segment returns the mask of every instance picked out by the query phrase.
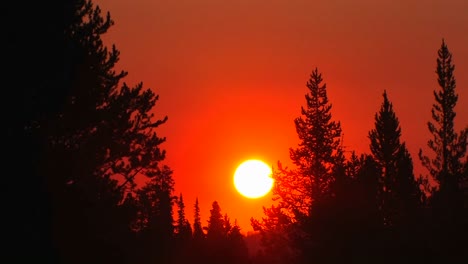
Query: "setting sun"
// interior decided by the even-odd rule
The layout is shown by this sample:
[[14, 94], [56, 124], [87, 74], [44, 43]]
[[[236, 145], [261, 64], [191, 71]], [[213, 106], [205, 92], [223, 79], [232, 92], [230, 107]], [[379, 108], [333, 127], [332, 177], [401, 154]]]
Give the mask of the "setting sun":
[[239, 193], [246, 197], [251, 198], [258, 198], [263, 196], [267, 194], [271, 189], [273, 185], [273, 180], [271, 177], [272, 170], [267, 164], [259, 160], [247, 160], [238, 166], [234, 175], [234, 184]]

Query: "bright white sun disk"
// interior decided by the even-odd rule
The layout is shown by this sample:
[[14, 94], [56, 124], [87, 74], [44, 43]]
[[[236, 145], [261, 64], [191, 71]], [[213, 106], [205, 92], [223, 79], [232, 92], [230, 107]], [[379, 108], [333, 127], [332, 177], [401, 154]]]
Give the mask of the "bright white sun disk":
[[249, 160], [242, 163], [236, 170], [234, 177], [234, 184], [237, 190], [243, 195], [249, 198], [257, 198], [261, 197], [265, 195], [270, 191], [273, 186], [273, 180], [271, 177], [272, 171], [270, 167], [262, 161], [258, 160]]

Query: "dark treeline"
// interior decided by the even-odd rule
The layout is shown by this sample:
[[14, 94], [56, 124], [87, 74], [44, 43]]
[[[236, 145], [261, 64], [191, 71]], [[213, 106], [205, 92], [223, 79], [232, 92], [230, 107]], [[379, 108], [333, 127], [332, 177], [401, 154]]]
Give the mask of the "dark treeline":
[[375, 126], [368, 134], [370, 153], [358, 154], [351, 150], [347, 157], [342, 142], [342, 129], [339, 121], [333, 120], [331, 112], [332, 106], [327, 97], [327, 88], [317, 67], [311, 74], [307, 83], [306, 106], [301, 108], [301, 116], [295, 119], [296, 130], [300, 141], [298, 148], [290, 148], [290, 158], [295, 168], [284, 167], [279, 161], [274, 172], [275, 184], [273, 192], [277, 203], [269, 208], [265, 208], [262, 219], [251, 219], [252, 226], [260, 232], [264, 248], [255, 253], [255, 263], [456, 263], [468, 260], [468, 165], [467, 146], [468, 124], [459, 132], [455, 131], [455, 107], [458, 100], [452, 55], [443, 39], [436, 62], [438, 88], [433, 92], [435, 100], [431, 110], [433, 119], [428, 122], [428, 128], [432, 137], [428, 140], [427, 149], [420, 149], [418, 161], [427, 171], [427, 175], [414, 175], [413, 160], [405, 144], [401, 139], [402, 132], [396, 112], [385, 89], [381, 106], [375, 115]]
[[185, 263], [193, 261], [197, 263], [247, 263], [247, 248], [236, 221], [231, 221], [227, 214], [222, 214], [219, 204], [215, 201], [206, 225], [202, 224], [197, 200], [195, 204], [196, 213], [193, 228], [186, 218], [183, 197], [174, 195], [174, 182], [171, 168], [164, 164], [165, 152], [160, 146], [166, 139], [157, 135], [157, 128], [168, 120], [165, 116], [158, 118], [154, 108], [159, 99], [157, 94], [140, 83], [132, 87], [122, 81], [128, 72], [114, 70], [120, 53], [114, 46], [106, 48], [101, 38], [113, 24], [109, 14], [102, 14], [100, 8], [87, 0], [67, 0], [60, 3], [9, 3], [6, 7], [6, 16], [11, 23], [6, 33], [6, 57], [7, 73], [3, 79], [10, 87], [4, 97], [6, 133], [5, 165], [4, 198], [4, 246], [0, 260], [5, 263], [140, 263]]
[[2, 262], [11, 263], [164, 263], [314, 263], [368, 261], [379, 263], [394, 260], [438, 260], [443, 261], [466, 258], [467, 236], [466, 181], [468, 170], [466, 150], [468, 127], [457, 133], [454, 128], [456, 101], [454, 70], [449, 49], [443, 41], [438, 55], [437, 72], [440, 90], [434, 91], [435, 100], [428, 128], [433, 136], [419, 154], [419, 161], [428, 171], [428, 175], [416, 176], [413, 172], [413, 159], [401, 139], [402, 130], [388, 94], [384, 91], [381, 109], [375, 114], [375, 128], [369, 132], [370, 153], [346, 155], [341, 140], [342, 133], [340, 123], [332, 119], [325, 85], [318, 70], [313, 71], [308, 83], [307, 104], [295, 122], [301, 144], [289, 152], [296, 168], [291, 169], [278, 165], [274, 172], [277, 205], [265, 209], [264, 219], [252, 219], [252, 226], [260, 232], [263, 248], [257, 252], [249, 252], [239, 226], [213, 201], [208, 220], [201, 221], [198, 199], [194, 203], [193, 224], [188, 221], [183, 194], [175, 195], [171, 168], [164, 164], [165, 152], [161, 146], [166, 140], [156, 132], [167, 120], [166, 116], [158, 117], [154, 109], [159, 99], [155, 92], [139, 83], [131, 87], [123, 81], [128, 72], [114, 70], [120, 55], [115, 46], [106, 47], [101, 38], [113, 24], [109, 14], [102, 14], [100, 8], [88, 0], [67, 0], [59, 2], [10, 2], [5, 5], [5, 56], [4, 93], [5, 143], [3, 192], [4, 211]]

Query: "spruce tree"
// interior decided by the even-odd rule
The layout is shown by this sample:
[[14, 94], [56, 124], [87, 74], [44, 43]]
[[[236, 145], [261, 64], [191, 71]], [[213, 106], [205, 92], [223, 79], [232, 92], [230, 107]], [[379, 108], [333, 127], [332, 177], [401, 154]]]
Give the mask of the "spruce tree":
[[278, 171], [274, 174], [276, 185], [275, 183], [274, 194], [280, 197], [282, 206], [295, 214], [309, 215], [313, 201], [332, 196], [332, 191], [330, 187], [334, 180], [333, 172], [339, 156], [341, 152], [340, 147], [341, 127], [340, 122], [332, 120], [331, 110], [332, 106], [328, 100], [326, 84], [323, 81], [321, 74], [316, 67], [306, 85], [309, 92], [305, 95], [306, 102], [306, 106], [301, 108], [301, 116], [294, 120], [296, 131], [300, 141], [298, 147], [294, 149], [290, 148], [290, 158], [297, 169], [289, 171], [278, 163]]
[[212, 207], [210, 211], [210, 217], [209, 215], [208, 225], [206, 229], [207, 231], [207, 239], [212, 240], [218, 240], [224, 237], [225, 236], [225, 232], [224, 221], [223, 216], [221, 212], [221, 209], [217, 201], [212, 202]]
[[227, 248], [227, 236], [226, 232], [224, 219], [222, 214], [221, 209], [217, 201], [212, 202], [212, 207], [210, 211], [210, 215], [208, 220], [208, 224], [206, 228], [206, 263], [224, 263], [227, 261], [226, 257], [229, 251], [229, 248]]
[[[62, 258], [61, 262], [74, 263], [81, 263], [91, 259], [105, 263], [109, 262], [116, 263], [123, 261], [132, 243], [131, 238], [137, 216], [135, 211], [124, 208], [128, 194], [137, 192], [135, 181], [136, 177], [144, 177], [159, 181], [166, 181], [166, 191], [170, 192], [171, 179], [170, 170], [160, 165], [165, 157], [165, 151], [159, 146], [166, 140], [157, 134], [156, 130], [167, 118], [158, 119], [153, 109], [159, 99], [151, 89], [144, 88], [142, 82], [132, 87], [123, 82], [127, 72], [115, 70], [120, 54], [115, 46], [105, 47], [102, 37], [114, 23], [109, 13], [103, 15], [100, 8], [88, 0], [65, 1], [67, 27], [62, 30], [62, 37], [58, 39], [64, 47], [64, 64], [59, 74], [65, 81], [54, 97], [49, 98], [52, 102], [38, 100], [45, 109], [43, 113], [36, 116], [24, 127], [37, 135], [36, 142], [42, 148], [37, 160], [39, 175], [44, 178], [50, 196], [54, 228], [54, 244]], [[171, 214], [171, 198], [164, 200], [167, 192], [160, 195], [162, 215], [169, 221], [167, 215]], [[48, 98], [49, 87], [35, 94], [42, 98]], [[157, 186], [165, 186], [159, 182]], [[133, 213], [136, 215], [123, 215]]]
[[[149, 263], [154, 261], [159, 262], [164, 262], [169, 261], [172, 241], [174, 230], [173, 207], [175, 198], [173, 195], [174, 185], [174, 181], [172, 177], [172, 170], [167, 166], [163, 166], [160, 172], [151, 179], [146, 185], [137, 191], [138, 197], [137, 201], [138, 217], [135, 227], [138, 232], [139, 243], [142, 257]], [[158, 244], [158, 248], [153, 246]]]
[[201, 222], [199, 202], [198, 197], [197, 197], [194, 204], [194, 214], [193, 231], [192, 238], [193, 236], [192, 251], [192, 257], [194, 263], [202, 263], [206, 261], [207, 252], [209, 252], [209, 248], [207, 248], [206, 243], [206, 236], [203, 229]]
[[226, 263], [239, 264], [245, 264], [249, 263], [249, 251], [243, 235], [241, 234], [241, 230], [238, 224], [236, 219], [234, 223], [230, 229], [227, 239], [228, 239], [228, 247], [230, 248]]
[[379, 190], [379, 202], [384, 220], [386, 225], [394, 225], [405, 221], [409, 221], [410, 214], [414, 212], [422, 199], [419, 184], [414, 177], [412, 161], [411, 157], [404, 143], [400, 142], [401, 132], [401, 128], [392, 104], [388, 99], [386, 91], [383, 92], [383, 102], [378, 113], [375, 114], [375, 128], [370, 131], [368, 136], [370, 140], [370, 148], [372, 156], [381, 172]]
[[305, 96], [306, 106], [301, 108], [301, 116], [295, 119], [294, 122], [299, 139], [299, 144], [297, 148], [290, 148], [290, 158], [295, 167], [293, 170], [282, 166], [281, 161], [273, 174], [275, 184], [273, 189], [274, 199], [278, 204], [264, 210], [266, 216], [260, 221], [251, 218], [252, 226], [262, 234], [264, 244], [272, 258], [280, 262], [298, 262], [300, 257], [306, 261], [315, 258], [309, 255], [317, 245], [321, 244], [320, 237], [314, 234], [320, 228], [325, 227], [327, 236], [334, 236], [331, 232], [336, 232], [337, 227], [335, 213], [338, 207], [333, 205], [336, 201], [338, 187], [345, 184], [345, 171], [344, 156], [341, 147], [341, 123], [333, 120], [331, 112], [332, 106], [328, 99], [326, 85], [323, 81], [321, 74], [316, 67], [312, 72], [306, 85], [308, 90]]
[[180, 240], [188, 240], [192, 235], [192, 230], [189, 222], [185, 215], [185, 205], [183, 199], [182, 193], [181, 192], [177, 200], [177, 208], [178, 206], [177, 213], [177, 223], [175, 227], [177, 236]]
[[463, 128], [459, 133], [455, 132], [455, 107], [458, 100], [458, 96], [456, 92], [456, 80], [454, 74], [455, 67], [452, 61], [452, 54], [449, 50], [443, 39], [438, 54], [436, 72], [437, 76], [437, 80], [439, 88], [433, 92], [435, 101], [432, 107], [432, 120], [427, 123], [429, 131], [433, 138], [429, 140], [427, 144], [429, 148], [433, 153], [434, 157], [425, 156], [420, 148], [419, 155], [420, 159], [424, 167], [428, 170], [431, 177], [436, 180], [442, 193], [446, 189], [450, 192], [457, 191], [463, 179], [463, 167], [466, 166], [467, 159], [466, 155], [468, 142], [468, 127]]
[[193, 232], [193, 236], [195, 240], [200, 240], [204, 238], [205, 236], [202, 226], [201, 221], [200, 215], [200, 211], [198, 198], [197, 196], [194, 206], [194, 217]]
[[437, 186], [431, 189], [432, 193], [429, 201], [431, 217], [429, 221], [431, 245], [433, 251], [437, 252], [440, 259], [445, 261], [449, 256], [455, 262], [468, 257], [465, 250], [467, 246], [466, 240], [468, 217], [468, 213], [466, 205], [466, 182], [468, 178], [467, 169], [468, 157], [467, 153], [468, 137], [468, 125], [457, 133], [455, 129], [455, 120], [456, 114], [455, 109], [458, 99], [456, 91], [456, 80], [454, 74], [455, 67], [452, 61], [452, 55], [447, 46], [444, 39], [438, 51], [438, 57], [436, 63], [436, 69], [438, 88], [433, 92], [435, 101], [431, 108], [432, 120], [427, 123], [432, 138], [426, 144], [432, 153], [431, 157], [427, 155], [420, 148], [419, 157], [423, 166], [429, 173], [429, 178], [436, 182]]

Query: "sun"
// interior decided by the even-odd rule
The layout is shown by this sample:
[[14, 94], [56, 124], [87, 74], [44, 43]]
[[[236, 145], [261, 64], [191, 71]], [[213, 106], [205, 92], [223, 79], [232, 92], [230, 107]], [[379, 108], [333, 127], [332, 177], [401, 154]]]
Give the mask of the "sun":
[[235, 172], [234, 177], [234, 184], [238, 192], [244, 196], [252, 199], [261, 197], [265, 195], [270, 191], [273, 186], [273, 179], [271, 178], [272, 170], [267, 164], [262, 161], [258, 160], [247, 160], [238, 166]]

